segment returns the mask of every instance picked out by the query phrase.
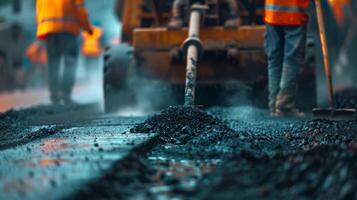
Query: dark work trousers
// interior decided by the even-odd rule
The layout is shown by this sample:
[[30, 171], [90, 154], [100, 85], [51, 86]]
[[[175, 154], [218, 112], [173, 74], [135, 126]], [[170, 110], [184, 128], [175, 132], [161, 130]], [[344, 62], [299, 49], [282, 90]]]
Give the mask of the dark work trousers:
[[266, 24], [266, 38], [265, 47], [268, 58], [268, 67], [269, 89], [269, 106], [272, 111], [276, 109], [286, 110], [295, 109], [296, 92], [299, 72], [304, 63], [305, 57], [305, 50], [307, 30], [306, 25], [298, 26], [277, 26]]
[[[50, 94], [51, 100], [60, 99], [70, 99], [72, 90], [75, 83], [76, 71], [77, 68], [78, 46], [77, 36], [72, 34], [66, 33], [56, 33], [48, 35], [46, 42], [48, 55], [48, 78]], [[61, 59], [63, 59], [64, 66], [62, 75], [60, 69]]]

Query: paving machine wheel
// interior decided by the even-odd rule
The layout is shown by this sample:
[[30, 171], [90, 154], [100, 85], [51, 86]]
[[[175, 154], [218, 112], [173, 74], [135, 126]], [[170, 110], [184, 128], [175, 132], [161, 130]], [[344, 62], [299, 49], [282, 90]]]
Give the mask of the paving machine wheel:
[[128, 78], [132, 67], [135, 66], [135, 62], [133, 62], [132, 49], [129, 45], [123, 44], [115, 45], [106, 48], [104, 55], [104, 80], [103, 78], [104, 102], [105, 112], [110, 113], [116, 112], [120, 109], [134, 104], [135, 99], [134, 94], [128, 86]]

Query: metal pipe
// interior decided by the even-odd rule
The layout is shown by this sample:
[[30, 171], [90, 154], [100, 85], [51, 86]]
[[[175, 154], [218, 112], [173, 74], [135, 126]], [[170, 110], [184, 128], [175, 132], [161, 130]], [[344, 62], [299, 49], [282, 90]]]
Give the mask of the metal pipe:
[[185, 100], [185, 106], [190, 106], [195, 104], [195, 88], [196, 84], [197, 68], [197, 63], [198, 51], [196, 46], [192, 45], [188, 48], [187, 62], [186, 77]]
[[190, 16], [189, 29], [189, 37], [198, 37], [199, 35], [199, 33], [201, 13], [199, 10], [193, 10]]
[[[195, 104], [195, 94], [196, 82], [197, 70], [198, 52], [198, 48], [196, 45], [192, 44], [188, 47], [187, 52], [187, 57], [186, 78], [185, 96], [184, 100], [185, 102], [184, 105], [187, 106], [191, 106]], [[193, 10], [191, 13], [189, 27], [189, 38], [197, 38], [199, 37], [199, 33], [201, 17], [201, 12], [198, 10]]]

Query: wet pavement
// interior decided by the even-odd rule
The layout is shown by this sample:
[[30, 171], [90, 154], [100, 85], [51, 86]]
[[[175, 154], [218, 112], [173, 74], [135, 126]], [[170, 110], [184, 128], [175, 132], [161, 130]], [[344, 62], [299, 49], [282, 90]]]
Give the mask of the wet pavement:
[[[39, 87], [41, 88], [36, 88], [25, 90], [19, 90], [11, 92], [1, 93], [0, 96], [1, 101], [0, 104], [0, 112], [5, 112], [11, 109], [21, 109], [33, 107], [36, 107], [41, 104], [45, 104], [45, 105], [50, 103], [49, 96], [49, 90], [45, 87]], [[73, 90], [73, 97], [76, 102], [83, 104], [87, 104], [95, 102], [100, 102], [102, 98], [102, 91], [100, 87], [101, 84], [101, 80], [94, 79], [96, 80], [89, 82], [82, 82], [77, 84]]]
[[[12, 134], [20, 134], [19, 140], [23, 140], [23, 135], [31, 135], [41, 130], [57, 128], [53, 134], [33, 139], [17, 145], [7, 147], [3, 146], [4, 150], [0, 151], [0, 199], [60, 199], [69, 194], [75, 191], [82, 185], [93, 179], [97, 178], [110, 167], [112, 163], [125, 157], [136, 146], [152, 138], [155, 134], [130, 134], [126, 133], [134, 124], [142, 121], [143, 117], [129, 117], [107, 116], [98, 114], [86, 115], [79, 117], [74, 121], [71, 117], [74, 111], [69, 111], [58, 114], [50, 112], [51, 114], [40, 112], [42, 115], [33, 116], [31, 120], [25, 120], [22, 122], [25, 132], [21, 134], [21, 130]], [[68, 118], [72, 119], [72, 123], [69, 123]], [[38, 126], [41, 123], [46, 125]], [[78, 111], [76, 115], [81, 115]]]

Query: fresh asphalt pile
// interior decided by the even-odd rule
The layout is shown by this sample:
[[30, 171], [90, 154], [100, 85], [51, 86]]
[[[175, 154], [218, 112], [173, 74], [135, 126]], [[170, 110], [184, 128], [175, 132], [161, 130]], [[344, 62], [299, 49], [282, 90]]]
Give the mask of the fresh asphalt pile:
[[219, 126], [223, 127], [227, 130], [230, 129], [219, 122], [212, 116], [207, 114], [203, 111], [198, 109], [194, 109], [190, 107], [176, 107], [172, 106], [157, 115], [155, 115], [148, 119], [143, 123], [137, 125], [130, 130], [130, 132], [139, 133], [160, 133], [160, 138], [163, 142], [167, 142], [177, 144], [185, 144], [195, 137], [199, 135], [204, 131], [209, 131]]
[[[130, 131], [134, 133], [158, 133], [162, 144], [166, 145], [170, 144], [188, 148], [198, 142], [207, 144], [209, 144], [214, 141], [220, 140], [221, 139], [216, 137], [222, 137], [229, 134], [234, 134], [234, 131], [219, 120], [203, 111], [199, 109], [191, 107], [180, 107], [172, 106], [161, 112], [161, 113], [150, 118], [143, 123], [135, 126]], [[187, 151], [191, 151], [194, 149], [190, 149]]]
[[[214, 199], [245, 199], [275, 199], [288, 197], [292, 199], [352, 199], [357, 198], [357, 183], [355, 179], [357, 171], [357, 121], [302, 120], [286, 119], [271, 119], [256, 111], [259, 116], [250, 118], [236, 118], [235, 114], [241, 109], [219, 108], [207, 112], [193, 107], [170, 107], [160, 113], [151, 117], [144, 122], [133, 127], [130, 131], [137, 133], [158, 133], [151, 146], [142, 147], [140, 153], [134, 152], [122, 161], [117, 163], [101, 178], [90, 183], [70, 199], [126, 198], [131, 199], [139, 198], [156, 199], [163, 196], [167, 198]], [[173, 168], [180, 172], [178, 176], [173, 176]], [[200, 171], [200, 175], [191, 171]]]
[[[286, 150], [289, 146], [284, 134], [280, 132], [274, 133], [274, 130], [282, 129], [283, 122], [277, 125], [275, 124], [259, 123], [259, 121], [254, 124], [249, 124], [242, 121], [218, 119], [215, 115], [222, 116], [230, 112], [220, 110], [219, 114], [216, 110], [213, 115], [197, 108], [191, 107], [172, 106], [131, 129], [131, 132], [140, 133], [159, 133], [160, 140], [162, 141], [159, 146], [155, 149], [155, 153], [160, 152], [178, 156], [181, 155], [194, 158], [200, 157], [205, 158], [221, 158], [228, 157], [242, 150], [248, 151], [253, 151], [257, 154], [264, 152], [269, 154], [276, 149], [285, 148]], [[289, 130], [296, 131], [295, 127], [289, 126]]]

